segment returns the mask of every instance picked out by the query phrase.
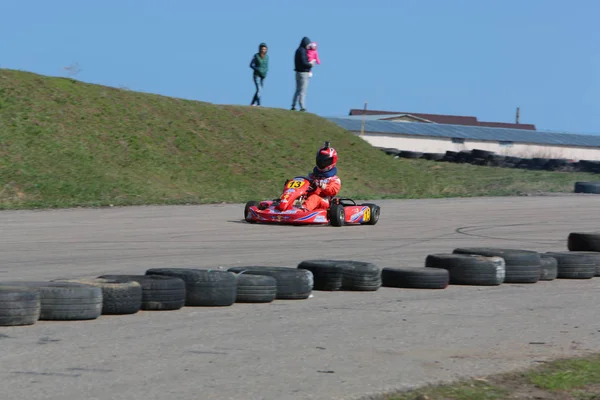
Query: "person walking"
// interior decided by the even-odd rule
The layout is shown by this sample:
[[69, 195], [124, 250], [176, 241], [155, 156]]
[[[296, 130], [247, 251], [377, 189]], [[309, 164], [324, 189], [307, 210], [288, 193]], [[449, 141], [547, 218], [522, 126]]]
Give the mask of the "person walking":
[[307, 50], [311, 42], [308, 37], [304, 37], [301, 42], [300, 46], [296, 49], [294, 63], [295, 63], [296, 79], [296, 89], [293, 100], [291, 110], [296, 110], [296, 104], [299, 103], [300, 111], [306, 111], [305, 104], [305, 100], [308, 84], [310, 77], [310, 72], [314, 64], [308, 61]]
[[268, 49], [267, 45], [264, 43], [260, 43], [259, 48], [259, 52], [254, 55], [251, 61], [250, 66], [253, 70], [253, 80], [255, 84], [256, 90], [253, 98], [250, 106], [260, 106], [261, 102], [261, 96], [264, 83], [268, 71], [269, 57], [267, 53]]

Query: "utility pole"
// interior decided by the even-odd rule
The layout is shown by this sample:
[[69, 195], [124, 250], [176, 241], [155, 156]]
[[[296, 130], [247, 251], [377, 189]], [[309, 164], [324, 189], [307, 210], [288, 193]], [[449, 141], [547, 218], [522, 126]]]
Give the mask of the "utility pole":
[[520, 118], [520, 107], [517, 107], [516, 116], [516, 124], [519, 124]]
[[367, 102], [365, 102], [364, 107], [362, 123], [361, 128], [361, 136], [365, 135], [364, 134], [364, 129], [366, 117], [367, 106]]

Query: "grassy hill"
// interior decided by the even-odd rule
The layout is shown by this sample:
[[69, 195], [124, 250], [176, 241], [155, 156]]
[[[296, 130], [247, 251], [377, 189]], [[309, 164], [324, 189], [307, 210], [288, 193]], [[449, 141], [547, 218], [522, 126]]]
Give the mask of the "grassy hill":
[[339, 172], [343, 185], [340, 195], [360, 199], [518, 194], [537, 190], [550, 191], [572, 191], [575, 180], [589, 180], [591, 175], [550, 172], [539, 172], [438, 163], [421, 160], [396, 160], [374, 148], [360, 138], [315, 115], [279, 109], [216, 105], [83, 83], [72, 79], [48, 77], [26, 72], [0, 69], [0, 208], [15, 208], [187, 203], [235, 202], [279, 196], [285, 178], [307, 173], [312, 169], [316, 150], [327, 139], [339, 152]]

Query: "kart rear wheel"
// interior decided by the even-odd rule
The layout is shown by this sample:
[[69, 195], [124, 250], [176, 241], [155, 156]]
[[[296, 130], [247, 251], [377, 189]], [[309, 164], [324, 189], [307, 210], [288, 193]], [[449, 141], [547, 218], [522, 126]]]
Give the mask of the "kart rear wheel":
[[249, 208], [252, 206], [258, 206], [259, 203], [256, 201], [248, 201], [245, 206], [244, 213], [244, 219], [249, 223], [253, 223], [257, 222], [253, 220], [248, 218], [248, 216]]
[[345, 221], [345, 213], [344, 206], [340, 204], [334, 204], [330, 207], [329, 212], [329, 218], [332, 226], [334, 226], [339, 227], [344, 225]]
[[368, 225], [374, 225], [378, 222], [380, 214], [380, 206], [370, 203], [364, 203], [363, 206], [367, 206], [369, 207], [370, 215], [369, 221], [368, 221], [363, 224]]

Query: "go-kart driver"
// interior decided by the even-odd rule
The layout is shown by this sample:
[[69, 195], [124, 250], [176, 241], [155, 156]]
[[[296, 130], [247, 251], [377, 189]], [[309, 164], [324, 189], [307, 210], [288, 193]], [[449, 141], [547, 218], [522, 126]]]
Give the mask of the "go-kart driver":
[[335, 149], [331, 147], [329, 142], [325, 142], [325, 145], [317, 152], [316, 159], [316, 165], [313, 170], [308, 176], [308, 179], [312, 181], [316, 189], [311, 192], [303, 203], [301, 208], [310, 211], [317, 209], [328, 209], [330, 199], [338, 194], [341, 188], [341, 181], [337, 175], [337, 169], [336, 165], [338, 157]]

